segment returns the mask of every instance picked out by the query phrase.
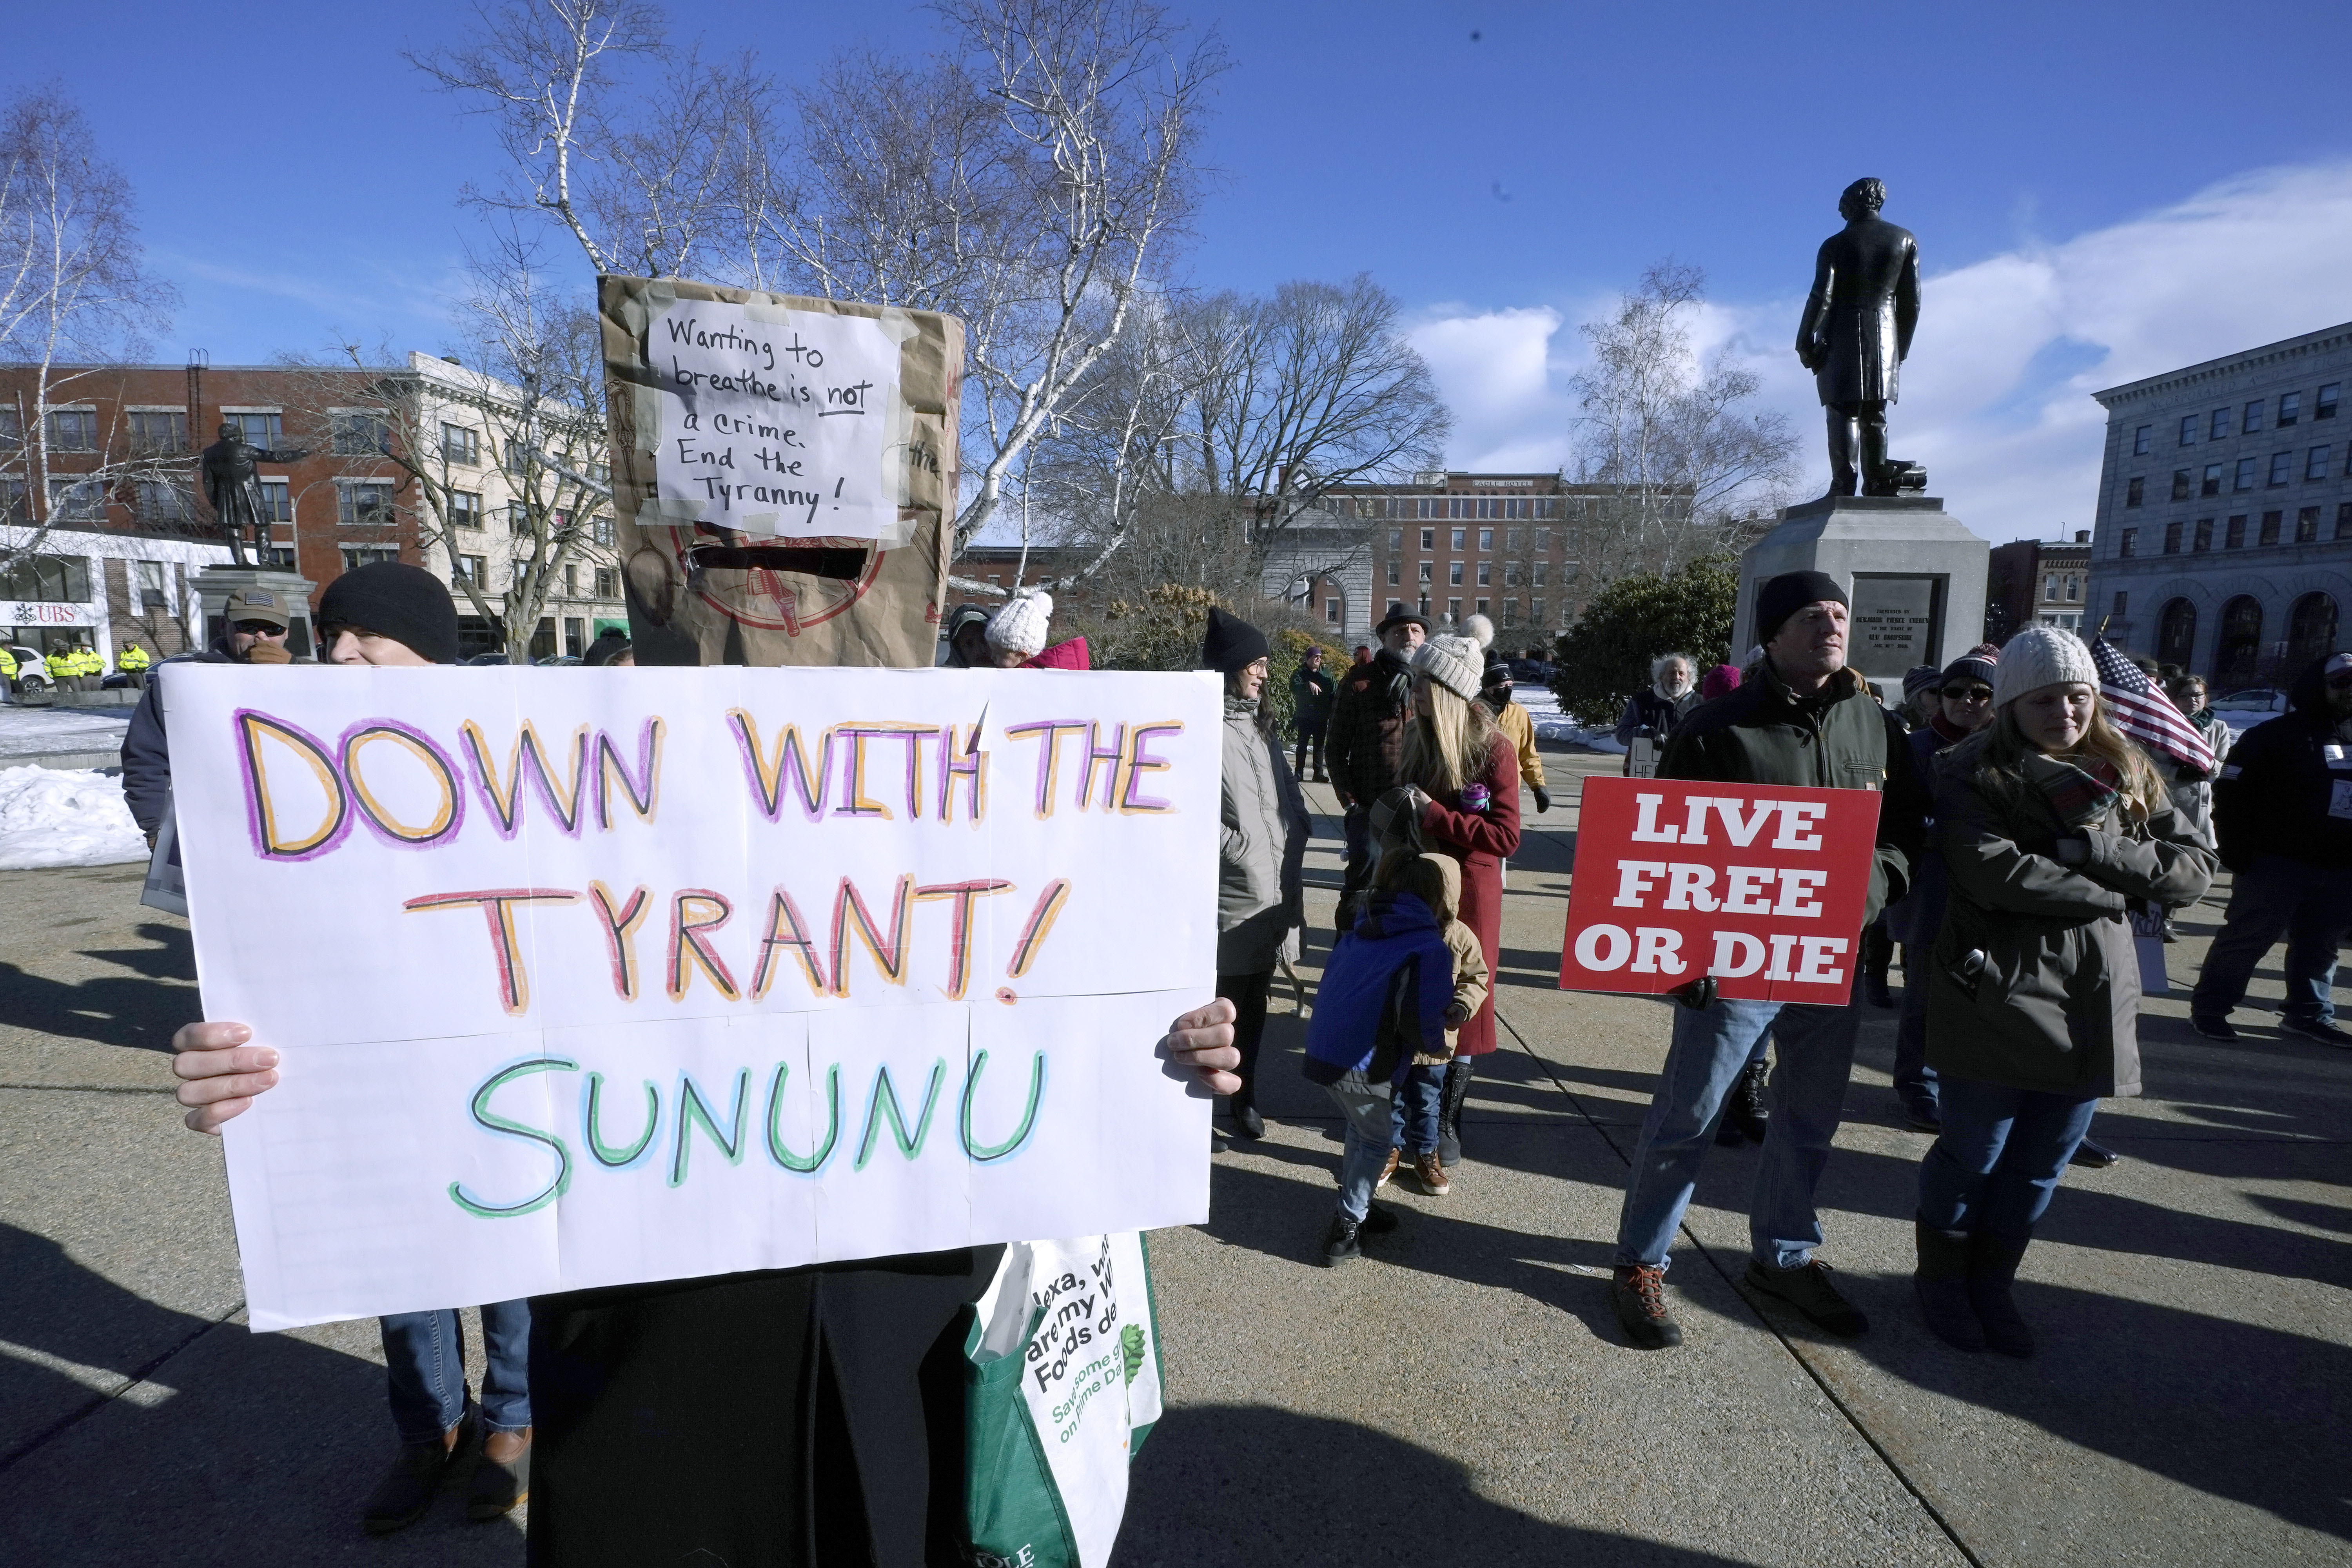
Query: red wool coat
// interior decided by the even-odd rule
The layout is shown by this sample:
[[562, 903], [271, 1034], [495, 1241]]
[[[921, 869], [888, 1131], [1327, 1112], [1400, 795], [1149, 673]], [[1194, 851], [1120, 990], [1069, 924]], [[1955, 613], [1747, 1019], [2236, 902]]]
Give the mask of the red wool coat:
[[1500, 983], [1499, 936], [1502, 861], [1516, 851], [1520, 840], [1519, 775], [1516, 751], [1506, 738], [1497, 740], [1479, 777], [1492, 795], [1489, 808], [1484, 813], [1461, 811], [1458, 793], [1433, 796], [1420, 821], [1425, 839], [1435, 848], [1455, 858], [1462, 866], [1462, 894], [1458, 918], [1477, 935], [1492, 980], [1486, 1004], [1460, 1030], [1458, 1054], [1465, 1056], [1486, 1055], [1496, 1048], [1494, 998]]

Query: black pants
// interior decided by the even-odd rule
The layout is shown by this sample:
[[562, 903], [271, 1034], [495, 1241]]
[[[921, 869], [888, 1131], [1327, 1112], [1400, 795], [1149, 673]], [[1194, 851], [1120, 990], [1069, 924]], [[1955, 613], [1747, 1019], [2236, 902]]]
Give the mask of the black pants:
[[1236, 1009], [1235, 1045], [1242, 1058], [1238, 1072], [1244, 1086], [1232, 1099], [1236, 1106], [1255, 1106], [1255, 1070], [1264, 1031], [1273, 970], [1252, 973], [1217, 976], [1216, 994], [1233, 1002]]
[[1323, 748], [1325, 723], [1319, 721], [1311, 725], [1300, 721], [1297, 731], [1297, 744], [1292, 771], [1303, 779], [1306, 775], [1305, 761], [1311, 746], [1315, 757], [1314, 772], [1318, 776], [1324, 773]]

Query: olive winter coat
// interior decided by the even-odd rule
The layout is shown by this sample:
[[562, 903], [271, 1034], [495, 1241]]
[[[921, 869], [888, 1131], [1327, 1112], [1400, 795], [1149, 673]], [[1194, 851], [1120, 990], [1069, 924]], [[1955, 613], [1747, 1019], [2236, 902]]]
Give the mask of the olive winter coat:
[[1258, 727], [1258, 701], [1225, 698], [1222, 773], [1217, 966], [1219, 975], [1257, 974], [1272, 971], [1290, 932], [1303, 922], [1302, 868], [1312, 821], [1278, 740]]

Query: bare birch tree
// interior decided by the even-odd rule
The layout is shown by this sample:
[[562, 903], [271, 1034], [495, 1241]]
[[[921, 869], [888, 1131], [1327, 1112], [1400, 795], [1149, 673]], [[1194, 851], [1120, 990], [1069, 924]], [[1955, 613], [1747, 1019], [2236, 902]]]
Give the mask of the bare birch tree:
[[1637, 571], [1670, 572], [1696, 558], [1744, 545], [1757, 512], [1774, 503], [1794, 477], [1795, 440], [1778, 413], [1748, 411], [1760, 382], [1722, 353], [1703, 366], [1690, 344], [1689, 321], [1704, 302], [1704, 275], [1698, 268], [1667, 260], [1652, 267], [1610, 318], [1580, 328], [1591, 348], [1592, 363], [1571, 381], [1583, 410], [1578, 424], [1576, 481], [1602, 489], [1580, 498], [1569, 521], [1586, 574], [1598, 584]]
[[[50, 524], [71, 517], [102, 515], [109, 498], [134, 482], [167, 486], [181, 498], [189, 480], [185, 432], [174, 442], [143, 433], [96, 429], [94, 417], [68, 406], [145, 350], [144, 333], [160, 326], [176, 294], [144, 270], [131, 186], [120, 169], [95, 152], [95, 137], [78, 106], [55, 84], [17, 92], [0, 107], [0, 360], [12, 367], [12, 395], [0, 409], [0, 521], [31, 525], [23, 532], [0, 535], [0, 565], [40, 549]], [[8, 489], [11, 480], [24, 488], [21, 516]], [[53, 503], [52, 479], [63, 482], [64, 494]], [[62, 451], [71, 455], [61, 472], [52, 461]]]

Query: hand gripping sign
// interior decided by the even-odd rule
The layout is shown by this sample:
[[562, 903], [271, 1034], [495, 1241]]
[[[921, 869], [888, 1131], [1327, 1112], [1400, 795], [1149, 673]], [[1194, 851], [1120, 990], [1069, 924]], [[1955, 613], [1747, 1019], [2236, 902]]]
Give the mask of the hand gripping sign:
[[1848, 1001], [1873, 858], [1880, 797], [1870, 791], [1592, 776], [1585, 782], [1559, 983], [1561, 988], [1646, 994], [1671, 992], [1712, 974], [1721, 998], [1843, 1005]]

